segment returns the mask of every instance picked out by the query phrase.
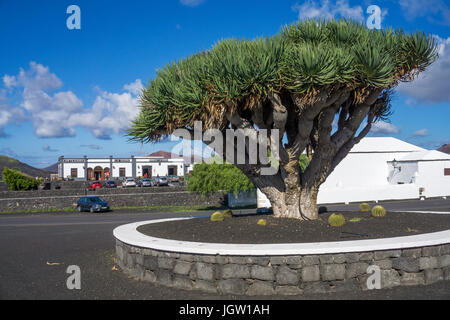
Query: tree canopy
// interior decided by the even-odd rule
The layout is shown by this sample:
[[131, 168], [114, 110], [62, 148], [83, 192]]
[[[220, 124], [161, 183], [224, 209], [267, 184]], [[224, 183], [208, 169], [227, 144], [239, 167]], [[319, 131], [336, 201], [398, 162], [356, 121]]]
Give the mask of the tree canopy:
[[[433, 37], [422, 32], [406, 33], [401, 29], [369, 30], [361, 23], [349, 20], [304, 20], [282, 28], [276, 35], [252, 40], [240, 39], [221, 40], [210, 49], [172, 63], [158, 71], [156, 76], [143, 91], [140, 100], [140, 112], [129, 130], [129, 139], [144, 142], [159, 141], [179, 128], [187, 129], [195, 139], [192, 130], [196, 121], [202, 121], [202, 130], [217, 129], [224, 133], [228, 129], [241, 129], [248, 133], [252, 133], [267, 129], [272, 138], [276, 136], [281, 147], [279, 151], [279, 167], [274, 175], [266, 176], [261, 174], [264, 163], [242, 164], [233, 163], [269, 198], [276, 216], [306, 219], [317, 219], [317, 189], [357, 142], [366, 136], [374, 122], [387, 119], [391, 113], [391, 97], [397, 83], [411, 81], [438, 58], [437, 43]], [[299, 158], [306, 150], [309, 165], [300, 167]], [[245, 157], [249, 158], [250, 148], [246, 147]]]

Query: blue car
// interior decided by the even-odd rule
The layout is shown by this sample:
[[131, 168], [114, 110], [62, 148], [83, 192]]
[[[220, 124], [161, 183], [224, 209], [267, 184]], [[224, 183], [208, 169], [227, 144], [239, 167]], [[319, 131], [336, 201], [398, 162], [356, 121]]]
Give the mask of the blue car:
[[77, 209], [79, 212], [86, 211], [90, 211], [91, 213], [98, 212], [107, 211], [111, 210], [108, 203], [97, 196], [88, 196], [84, 197], [81, 197], [77, 202]]

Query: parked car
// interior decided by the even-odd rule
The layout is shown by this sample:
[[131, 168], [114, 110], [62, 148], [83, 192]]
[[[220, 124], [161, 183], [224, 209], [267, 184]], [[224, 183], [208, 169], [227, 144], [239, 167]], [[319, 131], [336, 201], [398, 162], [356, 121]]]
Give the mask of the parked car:
[[117, 188], [117, 185], [115, 181], [111, 180], [109, 182], [108, 180], [105, 184], [105, 187], [108, 188]]
[[126, 188], [127, 187], [136, 187], [136, 183], [134, 179], [132, 178], [126, 178], [124, 182], [122, 183], [122, 187]]
[[79, 212], [86, 211], [86, 210], [92, 212], [109, 211], [110, 209], [109, 204], [98, 196], [89, 196], [85, 197], [81, 197], [77, 202], [77, 209]]
[[174, 175], [169, 175], [168, 177], [168, 181], [171, 182], [179, 182], [179, 177]]
[[147, 178], [144, 178], [138, 181], [138, 186], [141, 187], [152, 187], [154, 185], [151, 179]]
[[93, 191], [91, 190], [96, 190], [98, 188], [102, 188], [103, 186], [101, 182], [99, 181], [94, 181], [90, 183], [88, 187], [88, 190]]
[[167, 177], [158, 177], [157, 180], [157, 185], [160, 186], [168, 186], [168, 181]]

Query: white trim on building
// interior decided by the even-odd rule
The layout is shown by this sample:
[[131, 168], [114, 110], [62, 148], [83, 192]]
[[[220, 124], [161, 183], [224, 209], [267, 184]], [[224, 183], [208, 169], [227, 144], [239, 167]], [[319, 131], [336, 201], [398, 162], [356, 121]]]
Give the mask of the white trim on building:
[[132, 156], [129, 158], [115, 158], [111, 156], [108, 158], [89, 158], [85, 156], [81, 158], [66, 158], [62, 155], [58, 160], [58, 174], [59, 178], [72, 178], [78, 180], [105, 180], [109, 179], [130, 177], [134, 178], [146, 176], [149, 177], [166, 176], [171, 175], [182, 176], [185, 174], [186, 166], [183, 158], [179, 158], [167, 159], [163, 157], [138, 157]]

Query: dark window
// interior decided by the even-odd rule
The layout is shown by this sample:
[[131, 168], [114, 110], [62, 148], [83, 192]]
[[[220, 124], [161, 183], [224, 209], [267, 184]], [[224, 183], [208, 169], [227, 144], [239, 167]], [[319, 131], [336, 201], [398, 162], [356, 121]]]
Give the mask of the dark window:
[[444, 168], [444, 175], [446, 176], [450, 176], [450, 168]]
[[125, 177], [125, 168], [119, 168], [119, 176], [121, 177]]
[[77, 168], [72, 168], [71, 171], [71, 177], [72, 177], [76, 178], [78, 175], [77, 176], [78, 170]]

